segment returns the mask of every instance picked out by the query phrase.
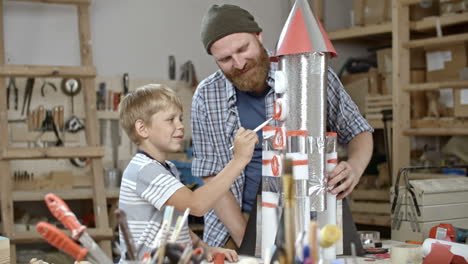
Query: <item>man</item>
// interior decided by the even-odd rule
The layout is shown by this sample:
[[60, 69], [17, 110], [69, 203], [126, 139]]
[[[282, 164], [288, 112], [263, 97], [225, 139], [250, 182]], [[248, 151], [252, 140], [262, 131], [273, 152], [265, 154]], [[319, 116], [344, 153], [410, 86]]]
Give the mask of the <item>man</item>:
[[[274, 90], [274, 74], [277, 68], [277, 63], [270, 63], [268, 54], [262, 43], [262, 30], [248, 11], [233, 5], [213, 5], [202, 20], [201, 39], [207, 53], [213, 56], [219, 70], [202, 81], [195, 92], [192, 103], [192, 122], [194, 154], [192, 172], [195, 177], [202, 177], [206, 183], [223, 168], [233, 154], [231, 148], [235, 133], [240, 126], [253, 129], [273, 115], [273, 104], [276, 97]], [[348, 144], [348, 160], [340, 162], [333, 172], [328, 177], [328, 186], [336, 186], [330, 193], [338, 194], [337, 199], [342, 199], [351, 193], [367, 165], [372, 153], [372, 128], [360, 114], [356, 106], [345, 91], [335, 73], [329, 68], [328, 73], [327, 123], [329, 131], [337, 132], [339, 143]], [[261, 186], [261, 176], [262, 146], [257, 144], [252, 160], [231, 187], [231, 192], [227, 192], [216, 204], [214, 209], [205, 215], [205, 225], [204, 240], [211, 246], [225, 246], [230, 236], [237, 246], [241, 246], [246, 224], [243, 214], [256, 214], [256, 196]], [[262, 138], [260, 130], [258, 138]]]

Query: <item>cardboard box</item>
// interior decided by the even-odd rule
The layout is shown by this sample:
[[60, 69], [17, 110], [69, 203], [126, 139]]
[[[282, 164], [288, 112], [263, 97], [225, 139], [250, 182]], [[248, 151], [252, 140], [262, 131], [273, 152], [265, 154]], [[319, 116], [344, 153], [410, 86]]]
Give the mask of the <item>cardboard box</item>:
[[354, 0], [354, 24], [360, 26], [365, 25], [378, 24], [386, 22], [391, 21], [391, 0]]
[[437, 82], [455, 80], [459, 80], [459, 73], [463, 68], [467, 66], [467, 54], [466, 47], [464, 43], [461, 43], [441, 48], [430, 48], [426, 49], [427, 73], [427, 82]]
[[[377, 57], [377, 61], [378, 69], [379, 73], [392, 73], [392, 48], [382, 49], [376, 51]], [[425, 50], [421, 49], [412, 49], [410, 53], [410, 69], [415, 70], [426, 69], [426, 54]]]
[[[459, 117], [468, 117], [468, 87], [465, 87], [467, 88], [456, 89], [454, 93], [454, 116]], [[468, 80], [468, 66], [460, 71], [460, 79], [463, 80]]]
[[381, 88], [381, 78], [376, 69], [375, 68], [371, 68], [368, 72], [364, 73], [352, 74], [345, 75], [341, 77], [342, 84], [346, 86], [346, 85], [351, 83], [352, 82], [362, 79], [367, 79], [368, 83], [366, 86], [368, 90], [363, 90], [368, 94], [373, 95], [377, 95], [382, 93]]
[[455, 13], [459, 13], [468, 11], [468, 0], [440, 0], [440, 15], [445, 15]]
[[410, 6], [410, 19], [411, 21], [415, 21], [420, 20], [426, 17], [434, 16], [438, 16], [439, 14], [439, 8], [438, 1], [424, 1], [417, 4], [413, 5]]

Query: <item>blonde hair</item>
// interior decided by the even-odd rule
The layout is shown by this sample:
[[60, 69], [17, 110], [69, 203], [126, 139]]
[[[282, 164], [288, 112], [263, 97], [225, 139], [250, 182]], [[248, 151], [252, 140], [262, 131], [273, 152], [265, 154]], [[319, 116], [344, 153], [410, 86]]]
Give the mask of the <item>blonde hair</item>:
[[140, 138], [136, 132], [135, 127], [136, 120], [142, 120], [145, 124], [150, 125], [152, 115], [162, 110], [168, 109], [169, 107], [174, 106], [182, 110], [182, 104], [179, 98], [172, 89], [163, 86], [158, 84], [147, 84], [127, 94], [119, 105], [119, 112], [120, 124], [132, 142], [140, 145]]

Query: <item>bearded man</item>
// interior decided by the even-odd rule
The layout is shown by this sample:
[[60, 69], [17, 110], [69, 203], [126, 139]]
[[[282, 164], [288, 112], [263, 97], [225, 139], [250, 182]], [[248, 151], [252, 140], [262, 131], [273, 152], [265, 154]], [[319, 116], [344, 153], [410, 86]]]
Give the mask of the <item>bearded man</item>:
[[[273, 116], [273, 106], [276, 98], [274, 74], [278, 66], [276, 62], [270, 62], [268, 53], [262, 43], [262, 30], [249, 12], [236, 5], [212, 5], [202, 20], [201, 39], [208, 54], [212, 56], [220, 69], [200, 83], [193, 97], [191, 115], [193, 138], [194, 159], [192, 163], [192, 174], [197, 177], [202, 177], [205, 182], [210, 181], [229, 161], [234, 153], [231, 149], [236, 132], [241, 126], [252, 130], [265, 121]], [[338, 194], [337, 199], [343, 199], [354, 189], [369, 161], [372, 153], [372, 128], [362, 116], [333, 71], [329, 68], [328, 73], [327, 123], [328, 131], [338, 132], [338, 143], [348, 144], [348, 159], [339, 163], [333, 172], [328, 175], [328, 184], [335, 187], [330, 193]], [[221, 200], [217, 202], [215, 208], [205, 215], [204, 240], [210, 246], [234, 248], [242, 244], [242, 248], [248, 248], [243, 253], [252, 254], [255, 243], [250, 239], [243, 242], [244, 233], [255, 236], [255, 230], [246, 229], [247, 218], [250, 226], [255, 226], [257, 206], [257, 194], [261, 194], [262, 162], [262, 142], [256, 146], [252, 160]], [[258, 131], [258, 137], [262, 140], [262, 131]], [[270, 125], [276, 125], [274, 120]]]

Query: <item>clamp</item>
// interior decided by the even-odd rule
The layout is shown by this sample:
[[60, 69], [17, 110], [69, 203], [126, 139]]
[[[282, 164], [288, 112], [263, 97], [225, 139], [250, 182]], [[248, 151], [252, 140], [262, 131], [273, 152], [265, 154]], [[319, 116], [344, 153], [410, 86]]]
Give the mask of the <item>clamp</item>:
[[[403, 167], [399, 169], [395, 183], [394, 188], [394, 196], [391, 209], [391, 214], [396, 215], [393, 223], [398, 231], [403, 217], [403, 212], [400, 212], [402, 200], [399, 196], [399, 184], [402, 173], [405, 179], [405, 188], [407, 192], [411, 195], [411, 199], [409, 199], [409, 206], [411, 211], [408, 214], [413, 231], [420, 232], [419, 224], [417, 221], [417, 216], [421, 216], [421, 213], [414, 190], [414, 186], [409, 182], [409, 178], [408, 174], [410, 171], [421, 170], [437, 170], [453, 168], [463, 168], [468, 169], [468, 165], [453, 165], [449, 166], [417, 166]], [[392, 224], [392, 228], [394, 227]]]

